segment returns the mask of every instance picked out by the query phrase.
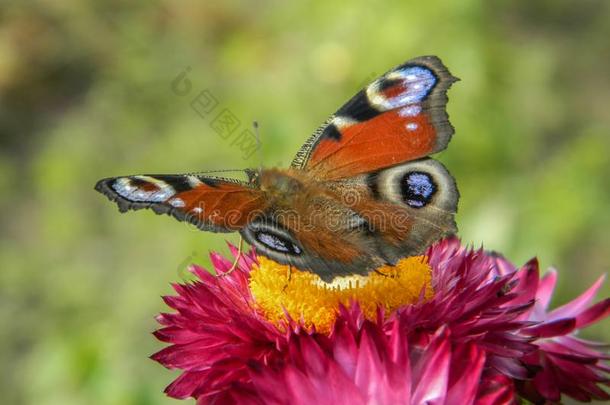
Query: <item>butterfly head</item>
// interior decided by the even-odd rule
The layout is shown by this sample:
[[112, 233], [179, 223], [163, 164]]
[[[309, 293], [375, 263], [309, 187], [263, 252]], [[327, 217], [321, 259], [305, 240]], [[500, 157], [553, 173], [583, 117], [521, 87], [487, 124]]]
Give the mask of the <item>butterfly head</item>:
[[244, 169], [244, 171], [246, 175], [248, 180], [247, 179], [248, 184], [252, 185], [253, 186], [259, 186], [259, 182], [260, 176], [262, 170], [260, 169], [256, 169], [246, 168], [248, 169]]

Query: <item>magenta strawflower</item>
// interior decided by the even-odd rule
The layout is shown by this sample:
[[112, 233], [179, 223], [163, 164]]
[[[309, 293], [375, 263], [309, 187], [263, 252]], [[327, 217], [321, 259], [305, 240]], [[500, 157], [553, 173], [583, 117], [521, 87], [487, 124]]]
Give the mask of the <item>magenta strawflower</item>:
[[[409, 258], [388, 276], [355, 281], [358, 285], [331, 289], [317, 286], [309, 273], [283, 278], [284, 269], [250, 253], [241, 256], [236, 271], [219, 278], [196, 266], [192, 269], [199, 280], [191, 284], [174, 286], [178, 295], [164, 299], [175, 312], [157, 317], [163, 327], [154, 334], [171, 345], [152, 356], [167, 368], [182, 369], [183, 373], [165, 391], [174, 398], [198, 397], [198, 403], [231, 404], [419, 404], [511, 404], [522, 398], [535, 402], [558, 402], [564, 394], [582, 401], [610, 399], [602, 386], [609, 384], [610, 370], [600, 344], [575, 337], [577, 331], [610, 315], [610, 298], [590, 305], [602, 279], [574, 301], [547, 313], [546, 309], [556, 282], [556, 273], [550, 270], [540, 279], [537, 260], [533, 260], [518, 269], [497, 255], [461, 247], [458, 239], [447, 239], [431, 247], [424, 258]], [[225, 273], [233, 263], [213, 253], [212, 260], [217, 273]], [[419, 293], [398, 301], [407, 281], [416, 284]], [[314, 284], [321, 292], [319, 297], [306, 298], [315, 294], [308, 289]], [[408, 280], [399, 274], [410, 273]]]
[[423, 403], [446, 404], [472, 404], [476, 400], [480, 405], [511, 401], [514, 397], [514, 388], [511, 380], [500, 375], [485, 373], [486, 352], [474, 343], [455, 345], [447, 327], [442, 327], [434, 333], [426, 343], [410, 345], [408, 335], [401, 333], [405, 326], [400, 318], [389, 321], [383, 325], [363, 319], [358, 307], [349, 312], [343, 309], [330, 338], [322, 341], [311, 335], [296, 335], [291, 343], [294, 349], [289, 351], [279, 367], [259, 367], [254, 369], [253, 384], [264, 404], [330, 404], [363, 405], [372, 403], [387, 404], [419, 404]]

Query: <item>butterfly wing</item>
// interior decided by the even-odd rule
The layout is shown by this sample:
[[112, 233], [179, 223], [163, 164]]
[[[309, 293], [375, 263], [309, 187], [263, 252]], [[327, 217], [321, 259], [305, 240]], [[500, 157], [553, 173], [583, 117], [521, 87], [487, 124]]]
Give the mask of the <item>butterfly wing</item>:
[[[410, 60], [383, 75], [353, 97], [320, 127], [297, 154], [292, 165], [338, 193], [338, 200], [355, 212], [364, 224], [361, 232], [341, 233], [332, 237], [340, 247], [350, 240], [367, 259], [366, 263], [341, 258], [335, 268], [331, 268], [327, 278], [342, 274], [368, 272], [380, 263], [394, 264], [401, 258], [423, 253], [428, 246], [439, 238], [455, 233], [457, 229], [454, 220], [459, 196], [455, 181], [443, 165], [427, 156], [446, 148], [453, 133], [446, 111], [447, 90], [456, 80], [437, 57], [427, 56]], [[309, 266], [320, 275], [319, 265]], [[325, 234], [321, 231], [315, 235]]]
[[447, 101], [446, 91], [456, 80], [436, 56], [425, 56], [410, 60], [386, 73], [358, 93], [323, 124], [298, 152], [291, 167], [315, 172], [322, 179], [339, 179], [373, 171], [423, 157], [445, 149], [453, 133], [445, 108]]
[[229, 232], [239, 230], [263, 211], [265, 207], [264, 193], [254, 185], [235, 180], [188, 174], [189, 175], [140, 175], [102, 179], [96, 184], [95, 189], [105, 195], [111, 200], [116, 202], [121, 212], [148, 208], [159, 214], [168, 214], [181, 221], [186, 221], [196, 225], [199, 229], [216, 232]]
[[365, 212], [374, 212], [377, 251], [387, 262], [392, 263], [403, 257], [421, 254], [436, 240], [454, 234], [457, 230], [454, 218], [459, 198], [459, 193], [454, 179], [441, 163], [431, 158], [424, 158], [394, 166], [361, 176], [371, 192], [372, 202], [365, 204]]

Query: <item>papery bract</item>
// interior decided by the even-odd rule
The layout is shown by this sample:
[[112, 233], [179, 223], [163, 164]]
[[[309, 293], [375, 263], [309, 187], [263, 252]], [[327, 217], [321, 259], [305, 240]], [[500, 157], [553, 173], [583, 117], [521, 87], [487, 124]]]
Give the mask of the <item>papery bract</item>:
[[[175, 313], [160, 315], [158, 319], [163, 327], [155, 333], [159, 339], [172, 344], [152, 357], [167, 367], [184, 370], [181, 376], [166, 389], [167, 394], [177, 398], [196, 397], [199, 403], [310, 404], [314, 402], [352, 405], [375, 402], [380, 404], [461, 403], [512, 403], [520, 397], [536, 402], [556, 402], [565, 394], [582, 401], [610, 399], [601, 386], [607, 384], [610, 371], [600, 344], [577, 338], [574, 332], [601, 320], [610, 313], [610, 299], [590, 305], [602, 279], [572, 302], [549, 312], [547, 308], [556, 280], [556, 273], [552, 270], [540, 278], [537, 260], [532, 260], [518, 269], [498, 255], [462, 247], [457, 239], [447, 239], [429, 248], [427, 255], [432, 271], [433, 296], [387, 313], [380, 309], [375, 320], [365, 317], [358, 302], [337, 308], [337, 318], [328, 334], [304, 327], [305, 320], [288, 318], [279, 324], [267, 320], [257, 309], [256, 300], [249, 289], [249, 273], [256, 261], [253, 252], [241, 256], [236, 270], [221, 277], [213, 276], [197, 266], [192, 268], [198, 279], [195, 283], [175, 286], [177, 296], [164, 298]], [[213, 253], [212, 260], [217, 273], [225, 273], [232, 263]]]

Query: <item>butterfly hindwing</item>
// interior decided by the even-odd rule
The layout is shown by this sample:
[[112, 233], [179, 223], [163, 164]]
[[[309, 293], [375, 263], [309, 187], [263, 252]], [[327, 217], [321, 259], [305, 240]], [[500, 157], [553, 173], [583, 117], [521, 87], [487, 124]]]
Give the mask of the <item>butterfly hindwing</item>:
[[376, 201], [392, 204], [389, 209], [399, 220], [378, 230], [377, 244], [378, 252], [391, 262], [403, 257], [421, 254], [431, 244], [438, 239], [455, 233], [457, 229], [454, 216], [457, 211], [459, 193], [454, 179], [440, 162], [430, 158], [423, 158], [365, 175], [366, 182], [374, 192]]
[[339, 179], [377, 170], [404, 162], [421, 158], [445, 149], [453, 132], [445, 108], [447, 100], [446, 91], [455, 80], [436, 56], [426, 56], [413, 59], [386, 73], [358, 93], [332, 116], [308, 141], [297, 154], [293, 162], [293, 167], [315, 172], [323, 179]]
[[148, 208], [159, 214], [168, 214], [181, 221], [189, 222], [203, 230], [217, 232], [229, 232], [241, 229], [247, 222], [255, 217], [265, 206], [264, 194], [258, 189], [249, 184], [229, 179], [216, 178], [190, 175], [141, 175], [109, 178], [98, 181], [95, 188], [117, 204], [121, 212]]

